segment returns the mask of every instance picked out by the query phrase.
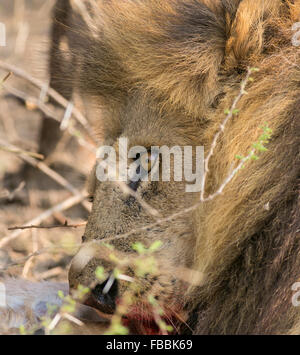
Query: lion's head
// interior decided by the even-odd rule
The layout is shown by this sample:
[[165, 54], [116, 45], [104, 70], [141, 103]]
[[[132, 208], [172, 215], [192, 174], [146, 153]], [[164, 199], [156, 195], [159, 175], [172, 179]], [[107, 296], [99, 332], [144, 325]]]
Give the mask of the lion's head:
[[[99, 117], [102, 145], [113, 146], [118, 153], [120, 137], [128, 139], [128, 148], [139, 146], [146, 148], [138, 156], [127, 159], [130, 164], [144, 155], [151, 158], [151, 146], [204, 147], [207, 157], [226, 114], [237, 98], [237, 110], [221, 132], [208, 166], [204, 197], [213, 195], [226, 183], [225, 187], [210, 200], [199, 203], [201, 192], [186, 192], [186, 181], [156, 181], [150, 182], [128, 179], [121, 184], [110, 181], [102, 182], [97, 178], [97, 164], [90, 177], [89, 184], [93, 205], [80, 250], [73, 260], [69, 275], [70, 289], [76, 289], [79, 284], [90, 287], [93, 291], [86, 301], [105, 313], [113, 313], [129, 289], [131, 299], [126, 318], [140, 322], [140, 332], [156, 318], [152, 308], [157, 302], [164, 310], [166, 318], [177, 327], [177, 321], [188, 324], [187, 328], [200, 333], [229, 333], [282, 332], [292, 327], [295, 314], [290, 302], [290, 286], [298, 277], [296, 256], [299, 246], [296, 236], [299, 230], [298, 186], [299, 168], [299, 104], [300, 91], [299, 48], [292, 45], [292, 24], [300, 18], [300, 1], [263, 0], [259, 1], [194, 0], [158, 1], [99, 0], [90, 4], [93, 24], [81, 30], [85, 42], [73, 49], [76, 60], [76, 85], [87, 102], [92, 102]], [[238, 162], [236, 155], [246, 156], [262, 134], [261, 128], [266, 122], [274, 132], [266, 151], [227, 181]], [[240, 98], [241, 86], [249, 67], [258, 67], [260, 71], [253, 74]], [[279, 322], [276, 312], [286, 315]], [[144, 167], [149, 174], [152, 167]]]

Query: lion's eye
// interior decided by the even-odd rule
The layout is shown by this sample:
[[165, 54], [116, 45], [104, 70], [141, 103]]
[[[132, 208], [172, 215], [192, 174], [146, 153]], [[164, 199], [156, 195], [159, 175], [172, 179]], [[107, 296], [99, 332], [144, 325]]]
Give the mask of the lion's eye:
[[94, 196], [93, 195], [89, 195], [88, 197], [88, 201], [91, 203], [95, 202], [94, 201]]
[[143, 154], [140, 158], [140, 162], [142, 170], [143, 171], [147, 174], [151, 171], [155, 164], [157, 160], [158, 156], [159, 155], [155, 152], [148, 151], [147, 153]]
[[129, 172], [129, 177], [130, 179], [129, 186], [132, 190], [136, 191], [141, 181], [149, 181], [151, 180], [149, 176], [149, 174], [156, 166], [157, 160], [158, 162], [159, 153], [155, 151], [148, 151], [143, 154], [137, 154], [133, 164], [131, 166]]
[[155, 150], [150, 150], [145, 153], [138, 156], [136, 160], [137, 166], [138, 174], [140, 174], [142, 178], [150, 173], [154, 168], [155, 167], [159, 157], [159, 152]]

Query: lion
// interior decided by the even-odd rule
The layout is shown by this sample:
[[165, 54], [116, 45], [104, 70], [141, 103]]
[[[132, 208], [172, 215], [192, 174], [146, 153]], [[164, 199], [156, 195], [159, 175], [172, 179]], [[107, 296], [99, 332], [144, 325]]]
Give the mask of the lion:
[[[231, 178], [222, 191], [211, 199], [199, 204], [201, 192], [185, 192], [185, 181], [125, 181], [133, 192], [124, 192], [124, 188], [112, 181], [101, 182], [97, 177], [97, 166], [88, 180], [92, 207], [79, 253], [73, 258], [69, 273], [70, 292], [80, 285], [91, 287], [92, 292], [84, 302], [106, 314], [114, 315], [130, 287], [135, 290], [124, 318], [132, 333], [155, 334], [155, 315], [148, 301], [157, 302], [164, 312], [163, 319], [179, 334], [297, 334], [300, 330], [299, 309], [292, 304], [293, 285], [300, 278], [300, 211], [299, 207], [300, 57], [299, 48], [293, 44], [293, 24], [300, 20], [300, 1], [252, 0], [101, 0], [74, 2], [58, 0], [54, 12], [51, 70], [52, 79], [61, 90], [79, 94], [87, 109], [91, 122], [96, 122], [99, 144], [117, 148], [118, 138], [127, 138], [129, 147], [175, 146], [203, 146], [207, 157], [227, 111], [238, 96], [248, 68], [258, 68], [247, 84], [246, 91], [237, 104], [238, 109], [222, 131], [209, 162], [204, 197], [215, 193], [224, 183], [238, 155], [246, 156], [260, 136], [262, 126], [267, 124], [273, 132], [266, 151]], [[162, 244], [152, 252], [157, 266], [152, 271], [138, 276], [131, 263], [123, 263], [122, 277], [113, 276], [118, 261], [144, 258], [131, 246], [141, 243], [146, 249], [159, 240]], [[62, 41], [69, 46], [69, 62], [63, 66]], [[100, 281], [96, 271], [102, 270], [105, 280]], [[188, 208], [198, 203], [195, 209]], [[55, 69], [58, 62], [61, 69]]]

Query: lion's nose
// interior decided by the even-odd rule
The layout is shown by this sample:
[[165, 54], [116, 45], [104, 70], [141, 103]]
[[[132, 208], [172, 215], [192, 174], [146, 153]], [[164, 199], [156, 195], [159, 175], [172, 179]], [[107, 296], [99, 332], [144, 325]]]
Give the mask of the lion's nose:
[[116, 301], [118, 294], [118, 283], [116, 279], [111, 275], [107, 280], [100, 284], [97, 284], [92, 291], [90, 296], [85, 303], [90, 306], [97, 308], [102, 312], [110, 314], [114, 313], [116, 306]]

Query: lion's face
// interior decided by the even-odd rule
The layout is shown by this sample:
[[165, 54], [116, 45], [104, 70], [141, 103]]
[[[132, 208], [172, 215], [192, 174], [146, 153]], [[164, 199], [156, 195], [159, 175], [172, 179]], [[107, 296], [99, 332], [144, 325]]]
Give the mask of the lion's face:
[[[149, 297], [154, 298], [170, 316], [182, 308], [184, 291], [189, 286], [185, 281], [184, 270], [191, 266], [194, 239], [193, 216], [184, 214], [164, 223], [156, 223], [158, 219], [166, 218], [192, 205], [195, 201], [196, 193], [186, 192], [186, 181], [175, 181], [172, 172], [174, 161], [171, 155], [171, 181], [161, 181], [161, 173], [159, 181], [131, 181], [129, 177], [123, 184], [112, 181], [100, 181], [97, 172], [97, 164], [90, 177], [89, 188], [93, 201], [93, 206], [84, 235], [82, 247], [73, 260], [69, 275], [71, 289], [76, 289], [79, 284], [90, 287], [93, 291], [88, 301], [104, 312], [110, 313], [115, 309], [115, 305], [127, 291], [133, 300], [131, 314], [137, 313], [135, 319], [149, 317], [150, 310]], [[193, 134], [198, 127], [189, 126], [184, 136], [180, 127], [176, 127], [172, 118], [146, 106], [143, 100], [130, 103], [121, 115], [127, 119], [120, 120], [120, 136], [106, 138], [118, 154], [120, 137], [128, 139], [128, 151], [133, 147], [145, 147], [147, 156], [152, 146], [179, 146], [194, 145]], [[133, 246], [137, 242], [142, 243], [145, 248], [157, 245], [152, 252], [137, 252]], [[103, 269], [103, 279], [96, 278], [96, 270]], [[155, 165], [161, 172], [160, 155]], [[121, 275], [120, 277], [113, 276], [116, 268]], [[137, 159], [128, 159], [128, 166]], [[124, 185], [131, 190], [124, 192]], [[159, 214], [154, 216], [153, 209]], [[147, 204], [145, 207], [141, 200]], [[139, 197], [134, 197], [131, 192]]]

